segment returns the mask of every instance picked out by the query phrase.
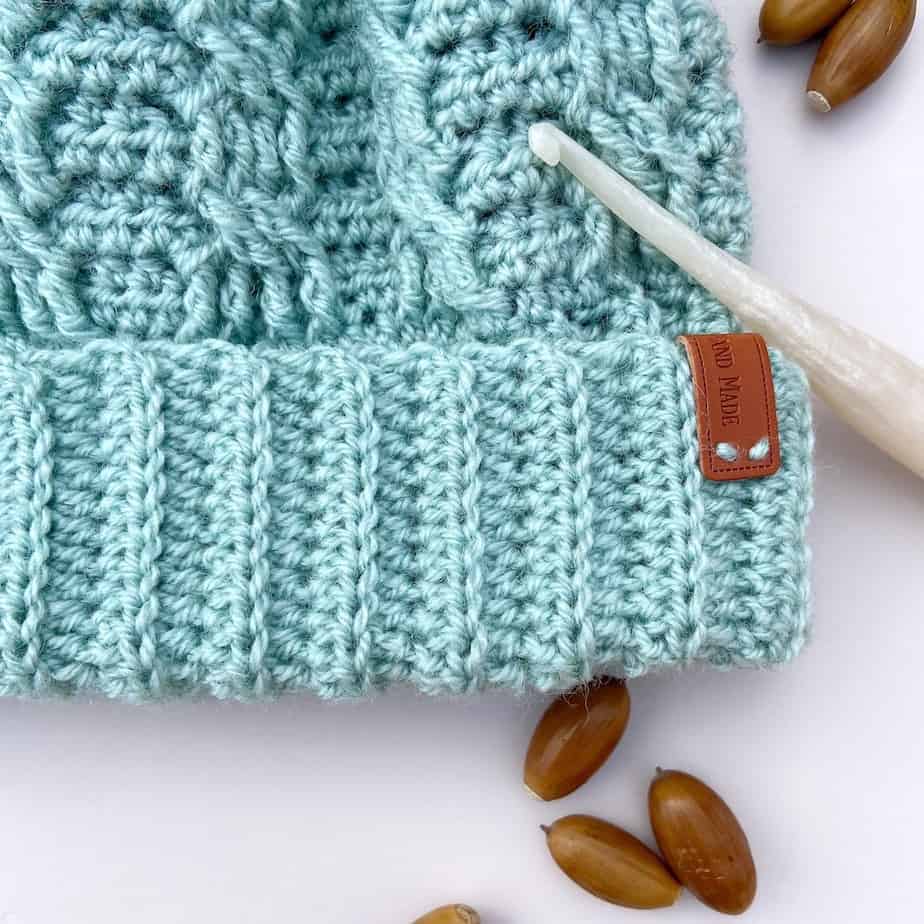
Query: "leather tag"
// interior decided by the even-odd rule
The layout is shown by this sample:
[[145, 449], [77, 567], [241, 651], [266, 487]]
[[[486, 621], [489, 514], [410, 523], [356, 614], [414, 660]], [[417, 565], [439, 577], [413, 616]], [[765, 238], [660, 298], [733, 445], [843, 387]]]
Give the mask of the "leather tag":
[[781, 459], [774, 387], [766, 343], [760, 335], [749, 333], [688, 335], [678, 338], [685, 346], [692, 371], [697, 417], [701, 467], [705, 478], [716, 481], [734, 481], [771, 475], [779, 469]]

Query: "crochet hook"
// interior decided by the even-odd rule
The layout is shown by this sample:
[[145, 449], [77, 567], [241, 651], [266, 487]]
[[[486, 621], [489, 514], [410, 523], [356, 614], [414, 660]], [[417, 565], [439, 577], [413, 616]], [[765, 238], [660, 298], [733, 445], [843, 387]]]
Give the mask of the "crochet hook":
[[701, 236], [551, 123], [541, 122], [529, 127], [529, 143], [533, 153], [550, 166], [562, 165], [626, 224], [681, 267], [736, 315], [743, 325], [762, 335], [802, 367], [816, 392], [849, 425], [911, 471], [924, 479], [924, 369], [882, 342], [783, 291], [765, 277]]

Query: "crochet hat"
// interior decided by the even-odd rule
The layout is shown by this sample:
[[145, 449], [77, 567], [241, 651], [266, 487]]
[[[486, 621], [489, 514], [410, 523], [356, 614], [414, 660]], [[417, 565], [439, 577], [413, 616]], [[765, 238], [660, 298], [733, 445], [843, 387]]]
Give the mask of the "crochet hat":
[[47, 695], [85, 691], [138, 700], [192, 692], [251, 698], [304, 688], [327, 697], [355, 696], [396, 681], [434, 693], [491, 687], [563, 689], [603, 671], [630, 675], [700, 660], [721, 666], [781, 662], [798, 650], [806, 631], [807, 571], [804, 531], [810, 495], [810, 419], [803, 374], [772, 352], [783, 466], [773, 476], [719, 484], [700, 471], [691, 369], [676, 335], [733, 330], [728, 313], [567, 177], [530, 156], [527, 127], [551, 119], [710, 239], [741, 256], [749, 242], [739, 106], [726, 84], [726, 36], [704, 0], [0, 0], [0, 692]]

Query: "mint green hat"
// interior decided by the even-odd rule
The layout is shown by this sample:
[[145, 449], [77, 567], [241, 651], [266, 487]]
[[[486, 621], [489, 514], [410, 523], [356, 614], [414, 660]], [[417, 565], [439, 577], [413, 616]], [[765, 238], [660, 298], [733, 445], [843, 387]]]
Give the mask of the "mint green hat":
[[70, 0], [0, 0], [0, 693], [23, 695], [90, 693], [135, 700], [201, 693], [252, 699], [304, 688], [326, 697], [354, 697], [397, 682], [447, 694], [486, 688], [561, 690], [601, 672], [634, 675], [681, 664], [766, 665], [790, 659], [806, 638], [811, 429], [805, 377], [772, 351], [783, 467], [771, 477], [717, 484], [700, 472], [691, 373], [677, 335], [734, 330], [728, 312], [567, 178], [531, 157], [526, 130], [536, 120], [552, 120], [710, 239], [741, 257], [750, 239], [740, 111], [726, 80], [725, 34], [707, 0]]

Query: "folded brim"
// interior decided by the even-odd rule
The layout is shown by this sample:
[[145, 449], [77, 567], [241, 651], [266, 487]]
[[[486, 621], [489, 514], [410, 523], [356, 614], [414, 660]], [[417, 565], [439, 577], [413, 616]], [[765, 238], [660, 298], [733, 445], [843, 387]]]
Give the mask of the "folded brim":
[[700, 472], [690, 371], [681, 347], [665, 338], [638, 335], [589, 344], [522, 341], [503, 346], [414, 347], [401, 351], [370, 348], [249, 348], [216, 341], [193, 344], [92, 342], [70, 349], [36, 349], [6, 341], [0, 350], [0, 693], [50, 695], [87, 691], [136, 701], [194, 692], [249, 699], [304, 688], [326, 697], [354, 697], [400, 681], [430, 692], [460, 692], [490, 687], [558, 691], [602, 672], [631, 675], [697, 661], [723, 666], [784, 662], [798, 650], [806, 634], [808, 593], [805, 529], [811, 490], [811, 425], [806, 383], [799, 369], [772, 352], [783, 466], [773, 477], [729, 483], [705, 482]]

